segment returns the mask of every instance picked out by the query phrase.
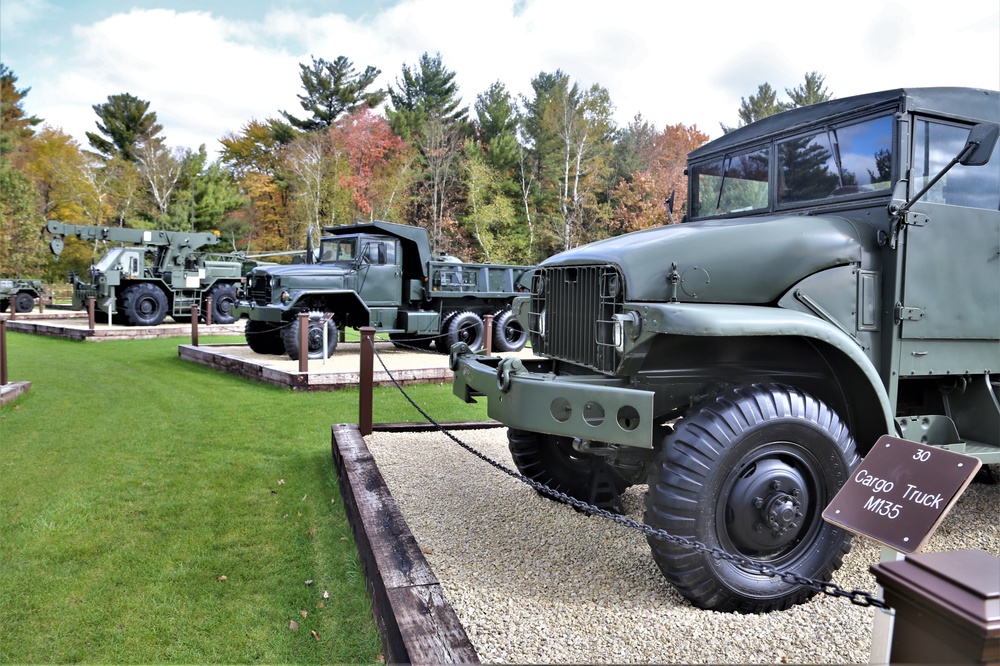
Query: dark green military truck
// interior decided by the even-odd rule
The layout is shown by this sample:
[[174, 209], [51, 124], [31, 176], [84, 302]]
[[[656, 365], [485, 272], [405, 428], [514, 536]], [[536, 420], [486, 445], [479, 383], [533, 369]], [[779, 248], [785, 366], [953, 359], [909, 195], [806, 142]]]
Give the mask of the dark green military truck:
[[7, 278], [0, 278], [0, 312], [6, 312], [8, 307], [13, 303], [12, 311], [18, 313], [28, 313], [34, 308], [35, 300], [44, 296], [45, 292], [42, 281], [35, 279]]
[[577, 248], [545, 260], [534, 272], [530, 294], [516, 300], [513, 310], [528, 332], [536, 360], [480, 357], [458, 344], [451, 352], [455, 394], [468, 401], [485, 395], [490, 416], [506, 424], [513, 460], [523, 474], [585, 501], [620, 492], [632, 484], [647, 484], [645, 522], [742, 559], [742, 563], [650, 538], [653, 557], [668, 580], [698, 607], [760, 613], [803, 602], [814, 593], [805, 585], [759, 574], [747, 561], [827, 581], [851, 545], [845, 531], [823, 521], [820, 514], [880, 435], [891, 434], [1000, 463], [1000, 158], [996, 149], [1000, 103], [997, 91], [951, 88], [894, 90], [830, 101], [764, 118], [707, 144], [688, 155], [689, 212], [683, 223], [640, 231]]
[[417, 227], [379, 221], [325, 228], [316, 263], [256, 268], [248, 274], [232, 313], [247, 319], [246, 342], [257, 353], [281, 355], [287, 353], [293, 360], [298, 358], [299, 313], [309, 313], [307, 341], [309, 358], [326, 358], [336, 350], [338, 327], [374, 327], [378, 332], [388, 334], [398, 345], [428, 349], [432, 343], [444, 351], [459, 341], [480, 350], [485, 338], [484, 315], [494, 315], [493, 346], [500, 351], [517, 351], [525, 345], [528, 336], [510, 311], [511, 300], [527, 288], [523, 280], [532, 268], [527, 266], [463, 263], [452, 257], [432, 258], [427, 230]]

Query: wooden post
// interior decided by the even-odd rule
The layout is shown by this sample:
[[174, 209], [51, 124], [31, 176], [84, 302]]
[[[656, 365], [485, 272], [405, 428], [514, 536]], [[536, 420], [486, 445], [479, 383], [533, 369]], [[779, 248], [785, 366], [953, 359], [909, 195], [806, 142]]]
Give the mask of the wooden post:
[[885, 601], [896, 611], [888, 663], [990, 664], [1000, 662], [1000, 617], [996, 613], [1000, 596], [1000, 559], [983, 550], [968, 550], [913, 554], [900, 561], [882, 562], [869, 567], [885, 594]]
[[95, 310], [96, 306], [95, 301], [95, 297], [89, 296], [87, 299], [88, 327], [92, 332], [96, 327], [96, 323]]
[[484, 352], [486, 356], [490, 356], [492, 352], [492, 346], [493, 324], [494, 314], [488, 314], [484, 316], [484, 346], [485, 344]]
[[307, 373], [309, 356], [308, 341], [309, 315], [307, 312], [303, 312], [298, 315], [299, 328], [298, 335], [299, 364], [297, 370], [301, 373]]
[[208, 296], [205, 300], [205, 309], [206, 325], [211, 326], [213, 322], [212, 319], [212, 297]]
[[0, 318], [0, 386], [4, 386], [8, 383], [7, 362], [6, 331], [6, 318]]
[[374, 336], [376, 329], [372, 327], [363, 327], [359, 330], [361, 335], [360, 352], [359, 385], [359, 431], [362, 436], [370, 435], [373, 431], [373, 396]]
[[192, 305], [190, 309], [191, 315], [191, 327], [192, 345], [196, 347], [199, 346], [198, 335], [199, 335], [198, 324], [199, 313], [197, 305]]

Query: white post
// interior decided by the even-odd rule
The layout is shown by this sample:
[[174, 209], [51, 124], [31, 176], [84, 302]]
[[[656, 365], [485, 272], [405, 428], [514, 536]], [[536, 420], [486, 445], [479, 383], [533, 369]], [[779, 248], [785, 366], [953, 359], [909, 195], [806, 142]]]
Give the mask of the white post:
[[[889, 664], [890, 653], [894, 624], [894, 611], [888, 611], [876, 608], [873, 622], [871, 650], [869, 664]], [[880, 562], [888, 562], [906, 559], [904, 554], [886, 546], [881, 546]], [[885, 594], [881, 585], [876, 590], [878, 598], [883, 599]]]

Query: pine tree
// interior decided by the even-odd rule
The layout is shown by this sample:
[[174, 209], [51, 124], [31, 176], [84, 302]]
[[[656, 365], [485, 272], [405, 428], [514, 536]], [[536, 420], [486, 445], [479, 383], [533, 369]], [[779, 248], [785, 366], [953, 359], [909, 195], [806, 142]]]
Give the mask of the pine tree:
[[310, 118], [300, 119], [285, 111], [280, 112], [294, 128], [308, 132], [331, 127], [337, 119], [363, 107], [373, 108], [381, 104], [387, 94], [383, 89], [366, 92], [382, 71], [370, 65], [362, 72], [356, 72], [352, 62], [344, 56], [338, 56], [332, 63], [320, 58], [312, 57], [312, 67], [300, 63], [300, 76], [306, 95], [298, 95], [303, 110], [312, 114]]
[[148, 111], [150, 103], [126, 93], [109, 96], [107, 103], [92, 105], [100, 120], [96, 125], [101, 134], [86, 132], [90, 145], [105, 158], [120, 157], [131, 162], [138, 161], [138, 148], [140, 143], [156, 140], [163, 127], [157, 123], [156, 113]]

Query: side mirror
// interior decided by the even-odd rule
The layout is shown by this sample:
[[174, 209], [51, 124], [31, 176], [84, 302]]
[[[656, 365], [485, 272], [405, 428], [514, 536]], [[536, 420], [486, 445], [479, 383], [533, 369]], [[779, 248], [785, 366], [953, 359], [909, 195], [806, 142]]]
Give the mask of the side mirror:
[[987, 164], [991, 156], [1000, 134], [1000, 124], [994, 123], [981, 123], [976, 125], [970, 130], [966, 145], [960, 156], [959, 163], [965, 166], [981, 166]]

